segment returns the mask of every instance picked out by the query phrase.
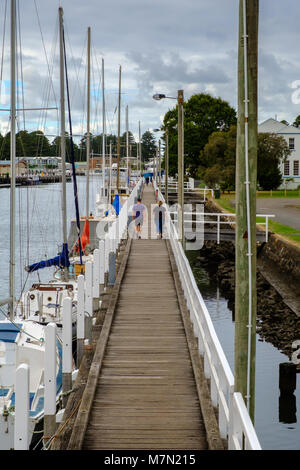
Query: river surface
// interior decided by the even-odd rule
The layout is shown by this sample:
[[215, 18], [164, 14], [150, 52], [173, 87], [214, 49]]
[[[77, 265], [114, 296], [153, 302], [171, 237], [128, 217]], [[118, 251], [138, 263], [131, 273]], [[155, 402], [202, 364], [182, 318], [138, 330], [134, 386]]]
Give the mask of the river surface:
[[[300, 450], [300, 415], [299, 411], [300, 405], [300, 374], [297, 374], [296, 391], [286, 400], [280, 399], [279, 380], [279, 364], [289, 362], [289, 358], [283, 354], [270, 343], [263, 342], [257, 334], [256, 349], [256, 386], [255, 409], [255, 428], [263, 450]], [[220, 290], [216, 282], [212, 282], [207, 270], [195, 263], [196, 258], [200, 253], [196, 251], [187, 251], [187, 256], [191, 264], [196, 281], [207, 307], [230, 367], [234, 372], [234, 322], [232, 316], [232, 312], [228, 307], [228, 301], [220, 294]]]
[[[52, 278], [56, 268], [50, 267], [28, 275], [24, 268], [25, 265], [56, 256], [62, 247], [62, 206], [61, 202], [62, 188], [61, 182], [53, 184], [22, 187], [16, 187], [16, 226], [15, 249], [15, 291], [17, 299], [22, 291], [30, 287], [33, 282], [41, 281], [45, 282]], [[10, 242], [10, 188], [0, 188], [0, 212], [1, 216], [0, 233], [0, 299], [9, 297], [9, 264]], [[71, 218], [75, 218], [75, 206], [72, 182], [68, 182], [66, 186], [67, 196], [67, 226], [69, 231]], [[77, 179], [79, 206], [81, 216], [85, 215], [86, 205], [86, 178], [78, 175]], [[90, 176], [89, 196], [90, 206], [90, 212], [94, 213], [95, 207], [95, 198], [101, 184], [101, 176]]]

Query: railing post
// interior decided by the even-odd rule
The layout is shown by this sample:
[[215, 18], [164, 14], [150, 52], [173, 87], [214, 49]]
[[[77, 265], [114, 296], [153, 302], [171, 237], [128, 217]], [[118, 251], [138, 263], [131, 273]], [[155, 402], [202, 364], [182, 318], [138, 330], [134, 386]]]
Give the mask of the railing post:
[[109, 254], [109, 267], [108, 284], [109, 286], [113, 286], [115, 282], [116, 276], [116, 255], [112, 250]]
[[63, 302], [63, 325], [62, 338], [63, 342], [62, 363], [62, 370], [63, 392], [63, 407], [65, 407], [67, 402], [67, 394], [72, 388], [72, 300], [70, 297], [66, 297]]
[[86, 306], [86, 310], [91, 318], [93, 315], [93, 262], [91, 261], [87, 261], [85, 265], [85, 280]]
[[45, 351], [44, 374], [44, 385], [45, 389], [44, 394], [44, 434], [43, 438], [45, 444], [55, 432], [56, 428], [56, 374], [56, 324], [52, 322], [45, 327]]
[[14, 435], [14, 450], [29, 450], [29, 368], [28, 364], [20, 364], [16, 371], [15, 400], [15, 412]]
[[217, 215], [217, 244], [220, 244], [220, 215]]
[[87, 316], [85, 316], [85, 337], [91, 341], [91, 329], [93, 313], [93, 289], [92, 291], [93, 285], [93, 263], [89, 260], [85, 265], [85, 311], [87, 312]]
[[109, 251], [110, 243], [109, 236], [110, 230], [108, 230], [108, 232], [105, 237], [105, 249], [104, 251], [105, 255], [104, 262], [105, 282], [105, 286], [107, 285], [108, 277], [109, 261], [108, 259], [109, 255]]
[[93, 253], [94, 262], [93, 263], [93, 307], [94, 311], [99, 309], [99, 305], [100, 289], [99, 291], [100, 283], [100, 263], [99, 256], [100, 256], [98, 247], [96, 248]]
[[268, 242], [268, 217], [266, 214], [266, 229], [265, 227], [266, 235], [266, 242]]
[[77, 367], [79, 368], [83, 355], [84, 346], [85, 330], [85, 321], [84, 290], [84, 275], [79, 275], [77, 279], [78, 284], [77, 303]]
[[100, 291], [100, 295], [104, 293], [105, 273], [105, 242], [104, 240], [100, 240], [99, 243], [99, 277]]

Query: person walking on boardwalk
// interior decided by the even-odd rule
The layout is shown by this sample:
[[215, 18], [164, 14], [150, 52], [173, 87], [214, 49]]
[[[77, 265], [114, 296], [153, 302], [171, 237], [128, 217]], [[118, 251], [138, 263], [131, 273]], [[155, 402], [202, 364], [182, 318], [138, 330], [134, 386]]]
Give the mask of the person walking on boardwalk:
[[163, 229], [165, 222], [166, 213], [166, 209], [163, 205], [162, 201], [159, 200], [153, 211], [155, 224], [156, 226], [157, 238], [162, 238], [163, 236]]
[[136, 203], [133, 207], [132, 212], [132, 217], [135, 222], [135, 226], [137, 238], [141, 239], [141, 229], [143, 225], [144, 219], [144, 214], [146, 210], [146, 206], [145, 205], [141, 203], [141, 199], [139, 198]]

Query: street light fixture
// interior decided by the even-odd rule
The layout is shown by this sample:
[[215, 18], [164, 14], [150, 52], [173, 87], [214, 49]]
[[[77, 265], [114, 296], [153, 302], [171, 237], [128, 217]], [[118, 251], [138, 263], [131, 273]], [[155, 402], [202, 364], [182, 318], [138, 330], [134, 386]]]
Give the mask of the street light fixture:
[[184, 126], [184, 115], [183, 111], [184, 95], [183, 90], [178, 90], [178, 94], [177, 98], [167, 96], [163, 94], [157, 94], [153, 95], [153, 99], [158, 101], [164, 98], [173, 99], [177, 99], [178, 105], [178, 236], [184, 247], [184, 134], [183, 130]]
[[175, 99], [175, 100], [178, 98], [166, 96], [165, 94], [154, 94], [153, 96], [153, 100], [154, 99], [158, 101], [165, 98], [170, 99]]

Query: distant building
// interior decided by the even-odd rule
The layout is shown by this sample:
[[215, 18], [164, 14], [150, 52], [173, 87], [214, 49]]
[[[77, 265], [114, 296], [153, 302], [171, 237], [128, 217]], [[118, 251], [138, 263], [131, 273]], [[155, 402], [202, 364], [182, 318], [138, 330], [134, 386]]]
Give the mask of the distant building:
[[[102, 166], [102, 157], [98, 157], [92, 156], [91, 155], [89, 164], [90, 170], [101, 170]], [[108, 168], [109, 165], [109, 157], [106, 156], [105, 159], [105, 163]], [[117, 159], [116, 157], [112, 157], [112, 163], [117, 163]]]
[[[10, 160], [0, 160], [0, 175], [1, 177], [6, 176], [10, 176], [11, 174], [11, 167]], [[26, 175], [27, 169], [27, 164], [25, 160], [23, 159], [17, 159], [16, 162], [16, 176], [19, 176]]]
[[[290, 189], [296, 189], [300, 183], [300, 172], [299, 168], [300, 158], [300, 129], [297, 128], [291, 125], [286, 125], [274, 119], [271, 118], [261, 123], [258, 127], [258, 133], [270, 133], [282, 136], [284, 137], [291, 151], [291, 155], [287, 158], [285, 162], [280, 164], [280, 169], [284, 180], [288, 178], [293, 178], [295, 182], [289, 182], [288, 187]], [[284, 182], [281, 186], [281, 188], [284, 188]]]

